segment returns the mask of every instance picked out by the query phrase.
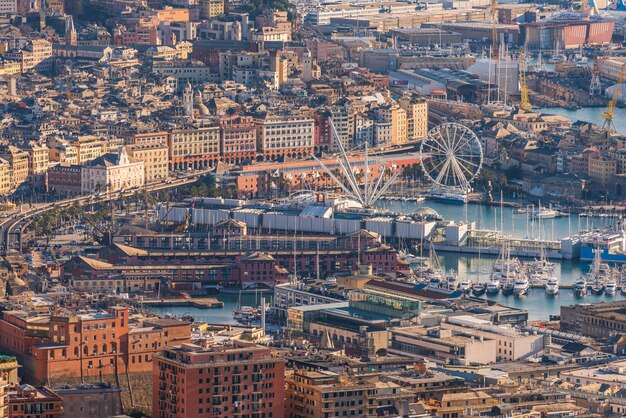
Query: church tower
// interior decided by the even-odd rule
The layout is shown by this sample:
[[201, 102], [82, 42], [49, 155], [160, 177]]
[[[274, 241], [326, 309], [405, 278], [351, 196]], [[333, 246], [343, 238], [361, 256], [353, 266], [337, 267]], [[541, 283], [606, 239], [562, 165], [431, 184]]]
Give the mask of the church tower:
[[72, 15], [69, 15], [69, 18], [66, 24], [65, 41], [66, 45], [70, 45], [74, 46], [78, 45], [77, 34], [74, 24]]
[[190, 83], [188, 82], [184, 89], [183, 96], [183, 103], [185, 116], [193, 117], [193, 112], [194, 96], [192, 87]]

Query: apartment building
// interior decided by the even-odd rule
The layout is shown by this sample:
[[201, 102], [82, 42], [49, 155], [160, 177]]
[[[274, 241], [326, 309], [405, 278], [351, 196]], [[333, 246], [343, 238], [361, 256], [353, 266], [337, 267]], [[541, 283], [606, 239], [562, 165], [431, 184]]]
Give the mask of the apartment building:
[[391, 127], [391, 145], [396, 145], [406, 143], [408, 138], [407, 121], [407, 112], [402, 108], [395, 104], [379, 107], [376, 114], [380, 120], [385, 123], [389, 123]]
[[168, 140], [170, 167], [171, 170], [203, 169], [216, 165], [220, 157], [220, 126], [209, 126], [207, 127], [193, 127], [178, 129], [171, 131]]
[[168, 165], [169, 167], [169, 151], [166, 143], [154, 142], [146, 142], [144, 143], [129, 145], [127, 147], [130, 157], [136, 162], [143, 162], [145, 173], [145, 183], [149, 184], [167, 179], [169, 176]]
[[221, 142], [221, 152], [223, 161], [230, 164], [238, 164], [247, 160], [254, 161], [256, 157], [257, 141], [257, 133], [253, 118], [248, 116], [224, 116], [219, 119]]
[[208, 19], [224, 14], [225, 9], [224, 0], [199, 0], [199, 15], [200, 19]]
[[125, 143], [128, 145], [133, 144], [138, 145], [142, 145], [150, 143], [157, 143], [162, 145], [167, 144], [169, 132], [165, 131], [159, 131], [157, 132], [150, 132], [134, 133], [125, 135]]
[[29, 418], [33, 417], [60, 418], [64, 417], [63, 410], [63, 399], [57, 394], [46, 388], [37, 388], [27, 384], [15, 385], [8, 393], [8, 406], [4, 416], [11, 418]]
[[11, 189], [16, 188], [28, 180], [29, 174], [29, 157], [27, 152], [11, 145], [7, 147], [6, 153], [0, 154], [0, 157], [7, 161], [10, 165], [11, 179]]
[[271, 417], [278, 418], [284, 416], [285, 400], [285, 360], [276, 356], [271, 349], [235, 340], [221, 345], [216, 344], [205, 348], [192, 344], [185, 344], [165, 349], [161, 354], [154, 356], [153, 375], [153, 388], [152, 417], [157, 418], [168, 418], [174, 416], [181, 418], [207, 416], [246, 416], [252, 418]]
[[[298, 370], [286, 379], [286, 401], [285, 418], [310, 418], [344, 416], [354, 416], [366, 418], [377, 417], [376, 383], [360, 378], [328, 371], [316, 371]], [[399, 386], [392, 383], [395, 394], [399, 394]]]
[[617, 173], [618, 165], [617, 160], [607, 157], [599, 156], [598, 158], [590, 157], [588, 160], [588, 174], [590, 178], [599, 185], [605, 187], [609, 186]]
[[270, 115], [264, 117], [256, 120], [258, 145], [258, 149], [266, 160], [274, 160], [282, 157], [295, 158], [302, 158], [312, 153], [314, 149], [314, 121], [311, 117], [302, 115], [290, 115], [286, 116]]
[[407, 122], [407, 136], [409, 140], [417, 139], [426, 137], [428, 130], [428, 104], [425, 100], [413, 97], [402, 97], [399, 102], [400, 107], [406, 112]]
[[0, 195], [4, 195], [8, 193], [11, 189], [12, 185], [11, 184], [11, 172], [12, 174], [10, 163], [6, 160], [0, 157]]
[[54, 379], [80, 378], [86, 381], [96, 381], [101, 376], [111, 376], [117, 373], [146, 373], [152, 370], [152, 355], [166, 347], [188, 342], [190, 337], [190, 323], [167, 319], [130, 321], [128, 308], [112, 307], [104, 311], [84, 313], [60, 312], [50, 315], [27, 311], [4, 311], [0, 320], [0, 347], [4, 352], [16, 356], [22, 366], [23, 379], [36, 385], [46, 384]]
[[16, 49], [9, 51], [4, 54], [4, 58], [8, 60], [20, 63], [21, 67], [21, 72], [25, 72], [33, 68], [35, 68], [40, 71], [48, 71], [51, 69], [52, 45], [50, 42], [44, 39], [33, 39], [22, 49]]
[[29, 164], [29, 179], [32, 186], [39, 187], [45, 187], [46, 178], [46, 174], [49, 164], [49, 152], [48, 147], [44, 144], [39, 144], [31, 140], [25, 148], [25, 150], [28, 154]]

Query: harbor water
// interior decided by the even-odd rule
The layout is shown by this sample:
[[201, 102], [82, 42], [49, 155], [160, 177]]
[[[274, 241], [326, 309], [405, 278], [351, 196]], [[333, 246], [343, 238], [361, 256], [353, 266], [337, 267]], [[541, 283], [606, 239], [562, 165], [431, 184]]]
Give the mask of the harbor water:
[[[503, 229], [506, 233], [519, 238], [540, 236], [545, 239], [560, 239], [581, 230], [609, 226], [614, 222], [614, 218], [596, 217], [580, 217], [574, 214], [558, 218], [542, 220], [540, 225], [538, 221], [531, 221], [526, 214], [515, 214], [514, 208], [474, 204], [458, 205], [429, 201], [421, 202], [385, 201], [380, 204], [385, 208], [400, 213], [412, 213], [422, 207], [431, 207], [447, 220], [466, 220], [475, 221], [479, 227], [486, 229]], [[542, 288], [530, 289], [527, 295], [521, 296], [487, 295], [483, 296], [509, 306], [525, 309], [529, 312], [529, 318], [533, 320], [547, 320], [550, 315], [559, 315], [560, 306], [583, 302], [590, 303], [617, 300], [625, 298], [618, 292], [617, 296], [595, 295], [589, 294], [584, 298], [577, 298], [572, 289], [563, 289], [555, 296], [547, 296]], [[234, 324], [233, 312], [240, 304], [256, 307], [260, 305], [260, 294], [218, 294], [217, 298], [224, 302], [224, 307], [219, 309], [203, 309], [179, 307], [171, 308], [156, 308], [152, 311], [159, 314], [173, 313], [178, 316], [190, 314], [198, 321], [213, 323]], [[496, 259], [496, 256], [484, 256], [450, 253], [437, 253], [441, 266], [447, 270], [454, 269], [463, 278], [467, 277], [473, 281], [488, 281], [492, 266]], [[573, 284], [589, 267], [589, 263], [563, 260], [555, 262], [555, 272], [562, 284]], [[265, 294], [267, 303], [271, 295]]]
[[[573, 123], [579, 120], [587, 122], [591, 122], [601, 126], [603, 125], [604, 121], [601, 114], [607, 109], [600, 107], [584, 107], [577, 109], [567, 109], [555, 107], [548, 107], [544, 108], [535, 109], [545, 114], [562, 115], [568, 117]], [[616, 108], [615, 110], [614, 123], [617, 133], [624, 135], [626, 134], [626, 109], [622, 108]]]

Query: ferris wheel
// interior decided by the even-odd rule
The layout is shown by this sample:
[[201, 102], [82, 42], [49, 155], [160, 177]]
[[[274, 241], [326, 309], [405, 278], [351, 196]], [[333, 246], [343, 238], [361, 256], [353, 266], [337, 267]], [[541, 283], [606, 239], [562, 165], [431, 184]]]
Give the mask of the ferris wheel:
[[469, 190], [469, 185], [477, 176], [481, 169], [483, 161], [483, 152], [480, 140], [472, 130], [458, 123], [443, 123], [435, 127], [428, 132], [427, 137], [422, 143], [420, 149], [420, 156], [422, 167], [426, 176], [432, 181], [434, 186], [439, 188], [465, 191]]

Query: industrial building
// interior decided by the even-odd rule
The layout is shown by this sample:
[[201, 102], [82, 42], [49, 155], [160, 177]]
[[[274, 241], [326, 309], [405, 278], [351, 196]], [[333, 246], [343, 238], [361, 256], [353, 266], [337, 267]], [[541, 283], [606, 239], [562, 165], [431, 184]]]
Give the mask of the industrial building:
[[522, 23], [520, 26], [522, 37], [522, 43], [531, 50], [540, 50], [571, 49], [579, 48], [583, 45], [596, 45], [609, 44], [613, 33], [615, 23], [611, 21], [592, 21], [579, 19], [563, 19], [555, 18], [529, 23]]

